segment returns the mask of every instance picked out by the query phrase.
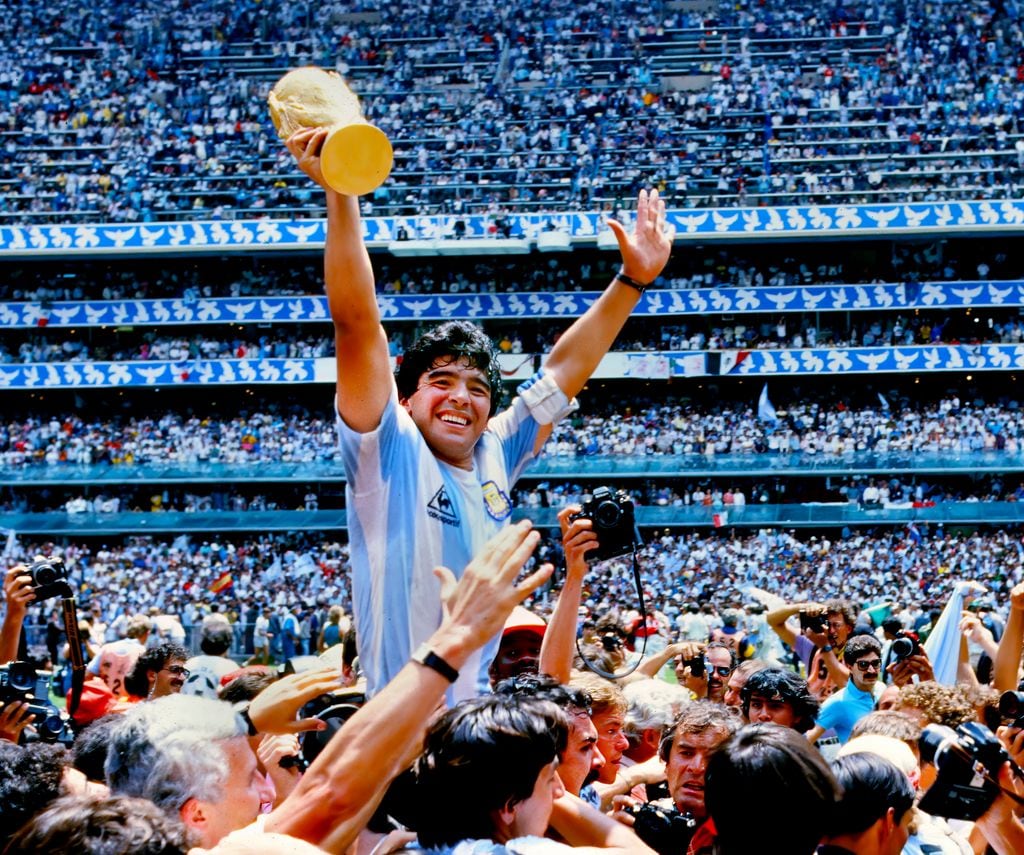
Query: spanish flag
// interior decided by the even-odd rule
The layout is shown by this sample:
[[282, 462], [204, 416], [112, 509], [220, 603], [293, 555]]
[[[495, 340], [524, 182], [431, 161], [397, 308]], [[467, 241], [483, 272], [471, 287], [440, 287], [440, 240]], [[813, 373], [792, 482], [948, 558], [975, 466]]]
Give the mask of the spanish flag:
[[211, 593], [217, 594], [229, 588], [233, 585], [233, 580], [230, 571], [225, 571], [212, 583], [209, 589]]

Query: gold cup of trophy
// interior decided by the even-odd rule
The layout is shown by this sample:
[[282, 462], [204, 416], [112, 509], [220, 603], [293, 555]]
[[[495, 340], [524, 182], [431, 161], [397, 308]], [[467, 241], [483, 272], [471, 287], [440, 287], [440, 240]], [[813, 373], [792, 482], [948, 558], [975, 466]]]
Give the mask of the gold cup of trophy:
[[362, 113], [357, 97], [338, 74], [310, 66], [291, 70], [277, 82], [267, 99], [273, 123], [280, 137], [286, 139], [299, 129], [313, 127], [330, 129], [320, 152], [322, 174], [328, 185], [341, 194], [355, 196], [366, 194], [380, 186], [387, 178], [393, 166], [393, 152], [391, 144], [384, 132], [367, 122]]

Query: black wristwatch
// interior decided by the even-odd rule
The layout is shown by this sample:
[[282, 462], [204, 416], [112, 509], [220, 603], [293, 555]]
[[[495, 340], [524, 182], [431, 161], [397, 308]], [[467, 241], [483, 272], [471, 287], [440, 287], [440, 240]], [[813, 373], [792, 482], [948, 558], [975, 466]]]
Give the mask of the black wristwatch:
[[450, 682], [453, 683], [458, 679], [459, 672], [441, 657], [432, 651], [428, 645], [424, 643], [415, 650], [411, 656], [411, 660], [435, 671], [441, 675]]
[[234, 707], [236, 713], [242, 718], [246, 725], [249, 737], [258, 735], [258, 731], [249, 714], [249, 706], [250, 702], [244, 701]]

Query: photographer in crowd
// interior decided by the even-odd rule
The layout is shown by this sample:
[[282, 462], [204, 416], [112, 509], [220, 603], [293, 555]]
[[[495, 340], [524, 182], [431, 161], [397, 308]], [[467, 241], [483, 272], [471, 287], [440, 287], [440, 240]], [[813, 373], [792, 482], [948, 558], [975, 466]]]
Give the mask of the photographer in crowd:
[[[845, 646], [855, 626], [855, 613], [849, 602], [835, 599], [822, 604], [811, 602], [798, 603], [773, 609], [766, 617], [767, 624], [793, 652], [806, 669], [808, 684], [812, 693], [822, 701], [847, 684], [850, 676], [849, 668], [842, 659]], [[795, 626], [793, 618], [799, 618], [799, 624]]]

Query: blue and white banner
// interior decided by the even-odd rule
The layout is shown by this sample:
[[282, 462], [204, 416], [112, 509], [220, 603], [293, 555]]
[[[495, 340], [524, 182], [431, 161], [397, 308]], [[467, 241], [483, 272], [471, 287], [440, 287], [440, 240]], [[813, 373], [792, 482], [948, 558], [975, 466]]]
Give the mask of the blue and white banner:
[[[710, 372], [717, 375], [754, 376], [896, 372], [991, 371], [1024, 370], [1024, 345], [927, 345], [919, 346], [746, 351], [614, 352], [606, 355], [593, 376], [604, 379], [657, 379], [708, 376], [710, 355], [718, 357]], [[332, 357], [309, 359], [226, 359], [222, 360], [46, 363], [0, 365], [0, 389], [70, 388], [183, 385], [334, 383], [337, 365]], [[500, 355], [503, 378], [511, 382], [528, 379], [536, 368], [533, 354], [507, 355]]]
[[[897, 284], [698, 289], [688, 290], [647, 290], [632, 315], [636, 316], [660, 316], [727, 313], [738, 314], [988, 307], [1024, 305], [1024, 280], [998, 282], [986, 281], [934, 282], [910, 285]], [[0, 303], [0, 328], [133, 326], [216, 324], [323, 323], [329, 321], [325, 297], [267, 297], [151, 300], [61, 301], [50, 303]], [[544, 292], [536, 293], [441, 295], [380, 295], [378, 301], [384, 321], [577, 317], [597, 299], [599, 292]]]
[[300, 359], [273, 359], [251, 360], [226, 359], [222, 360], [199, 360], [182, 363], [164, 361], [142, 362], [95, 362], [12, 365], [0, 365], [0, 389], [69, 388], [184, 385], [189, 384], [213, 385], [236, 384], [290, 384], [320, 381], [318, 363], [334, 360]]
[[[735, 209], [672, 209], [666, 218], [676, 226], [680, 240], [791, 238], [814, 236], [872, 236], [1021, 231], [1024, 227], [1024, 200], [784, 207]], [[0, 255], [114, 255], [198, 252], [219, 253], [259, 250], [286, 250], [323, 247], [326, 227], [322, 219], [292, 220], [260, 219], [174, 223], [11, 226], [0, 227]], [[464, 216], [442, 216], [365, 218], [363, 234], [370, 247], [385, 247], [402, 236], [414, 240], [443, 240], [453, 238], [457, 232], [469, 239], [487, 239], [498, 234], [493, 218], [484, 215]], [[504, 218], [511, 237], [533, 241], [543, 230], [566, 231], [573, 242], [592, 244], [606, 228], [604, 212], [512, 214]]]
[[929, 372], [1000, 371], [1024, 369], [1024, 345], [1001, 344], [981, 345], [929, 345], [898, 347], [877, 347], [785, 350], [759, 350], [743, 351], [744, 355], [729, 372], [730, 376], [752, 375], [757, 376], [783, 375]]

